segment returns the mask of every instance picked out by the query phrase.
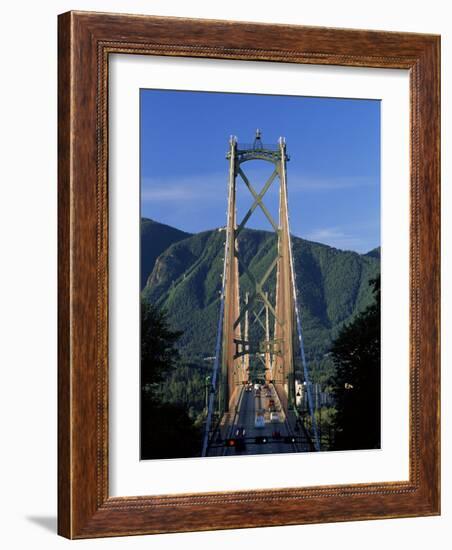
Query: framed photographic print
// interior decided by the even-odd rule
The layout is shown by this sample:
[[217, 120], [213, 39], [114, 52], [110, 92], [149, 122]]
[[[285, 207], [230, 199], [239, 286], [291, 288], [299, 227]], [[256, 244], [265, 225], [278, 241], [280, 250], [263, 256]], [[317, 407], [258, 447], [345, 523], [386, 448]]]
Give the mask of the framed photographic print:
[[80, 538], [439, 514], [439, 36], [81, 12], [70, 12], [59, 16], [59, 533], [69, 538]]

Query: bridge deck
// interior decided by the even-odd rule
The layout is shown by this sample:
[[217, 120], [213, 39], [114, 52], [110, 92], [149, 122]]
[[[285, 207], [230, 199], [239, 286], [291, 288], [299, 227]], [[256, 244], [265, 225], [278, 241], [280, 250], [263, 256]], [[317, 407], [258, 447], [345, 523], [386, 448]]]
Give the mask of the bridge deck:
[[[230, 412], [224, 415], [221, 423], [219, 432], [212, 444], [208, 454], [210, 456], [252, 455], [263, 454], [305, 452], [311, 450], [308, 441], [303, 438], [301, 434], [295, 431], [295, 422], [292, 413], [285, 414], [273, 385], [269, 384], [268, 389], [262, 388], [258, 396], [254, 388], [247, 392], [243, 387], [238, 394], [236, 407]], [[244, 440], [245, 444], [244, 448], [223, 446], [223, 442], [230, 438], [235, 438], [238, 431], [245, 430]], [[264, 415], [265, 427], [255, 427], [255, 419], [258, 414]], [[271, 422], [270, 400], [274, 400], [274, 408], [279, 416]], [[295, 436], [297, 442], [293, 443], [284, 442], [284, 437]], [[260, 443], [255, 442], [255, 437], [264, 437], [268, 442]], [[279, 432], [279, 437], [274, 436]]]

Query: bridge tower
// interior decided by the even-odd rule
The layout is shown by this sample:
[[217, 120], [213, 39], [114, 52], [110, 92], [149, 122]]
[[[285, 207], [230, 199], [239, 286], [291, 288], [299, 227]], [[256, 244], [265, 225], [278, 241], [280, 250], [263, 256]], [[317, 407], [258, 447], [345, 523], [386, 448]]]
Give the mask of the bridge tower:
[[[229, 410], [236, 399], [238, 389], [248, 380], [249, 355], [263, 358], [266, 381], [273, 382], [285, 410], [294, 402], [293, 352], [294, 286], [288, 211], [286, 168], [287, 157], [285, 140], [281, 137], [277, 146], [263, 145], [261, 132], [257, 129], [253, 145], [240, 145], [235, 137], [231, 137], [227, 157], [229, 161], [229, 179], [225, 255], [225, 267], [222, 353], [219, 401], [220, 414]], [[278, 237], [273, 260], [260, 280], [240, 261], [238, 239], [247, 222], [257, 208], [263, 212]], [[253, 159], [273, 164], [273, 171], [258, 193], [245, 173], [244, 164]], [[239, 224], [236, 207], [237, 185], [239, 177], [254, 198], [254, 202]], [[279, 221], [275, 221], [262, 200], [275, 180], [279, 181]], [[248, 325], [249, 315], [253, 315], [263, 328], [263, 336], [257, 348], [251, 345], [248, 335]], [[241, 305], [239, 268], [243, 276], [247, 276], [252, 288]], [[264, 288], [266, 282], [276, 272], [276, 286], [273, 303]], [[242, 322], [246, 325], [242, 338]], [[265, 311], [265, 322], [260, 318]], [[271, 332], [270, 325], [275, 326]], [[242, 356], [248, 356], [245, 361]]]
[[275, 356], [274, 373], [274, 385], [283, 406], [286, 410], [295, 403], [294, 357], [293, 350], [294, 349], [293, 334], [295, 307], [295, 285], [291, 241], [289, 222], [286, 165], [285, 141], [280, 137], [280, 144], [281, 158], [279, 168], [280, 184], [279, 217], [278, 261], [276, 287], [276, 301], [275, 340], [280, 343], [280, 353]]
[[224, 412], [229, 410], [230, 406], [233, 402], [239, 386], [245, 379], [244, 364], [236, 352], [236, 342], [240, 340], [241, 335], [240, 324], [235, 322], [239, 316], [240, 304], [238, 258], [237, 226], [236, 219], [236, 163], [236, 139], [231, 136], [229, 154], [228, 152], [229, 164], [228, 203], [227, 212], [226, 239], [225, 247], [224, 292], [223, 334], [220, 389], [219, 401], [220, 415]]

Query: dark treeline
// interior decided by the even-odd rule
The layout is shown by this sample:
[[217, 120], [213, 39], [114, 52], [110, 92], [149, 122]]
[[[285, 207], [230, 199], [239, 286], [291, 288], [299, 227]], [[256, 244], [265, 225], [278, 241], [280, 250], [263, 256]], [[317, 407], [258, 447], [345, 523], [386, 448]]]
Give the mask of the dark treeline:
[[331, 352], [336, 369], [335, 375], [332, 380], [336, 411], [334, 422], [335, 426], [335, 434], [333, 448], [337, 450], [370, 449], [380, 448], [381, 440], [381, 410], [380, 319], [380, 276], [370, 282], [374, 296], [374, 302], [355, 318], [353, 322], [344, 326], [332, 347]]
[[180, 357], [176, 344], [182, 333], [171, 329], [168, 323], [165, 312], [142, 300], [141, 307], [141, 459], [191, 457], [199, 455], [201, 443], [201, 432], [190, 417], [188, 404], [183, 402], [169, 402], [162, 391], [162, 387], [177, 369]]

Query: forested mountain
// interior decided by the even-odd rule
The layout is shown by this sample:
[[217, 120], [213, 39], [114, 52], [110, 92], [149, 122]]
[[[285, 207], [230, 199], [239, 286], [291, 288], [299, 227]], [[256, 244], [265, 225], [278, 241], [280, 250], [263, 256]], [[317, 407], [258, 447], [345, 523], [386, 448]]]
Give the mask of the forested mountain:
[[[219, 301], [225, 233], [217, 229], [192, 235], [147, 219], [143, 219], [141, 250], [142, 275], [147, 281], [142, 293], [144, 298], [166, 310], [172, 327], [183, 332], [179, 344], [185, 362], [202, 366], [204, 358], [214, 354], [216, 328], [219, 311]], [[379, 248], [363, 255], [353, 252], [340, 250], [293, 236], [294, 263], [304, 332], [305, 349], [308, 359], [319, 361], [329, 351], [332, 341], [337, 335], [343, 324], [350, 321], [373, 301], [369, 280], [377, 275], [380, 269]], [[243, 262], [257, 279], [261, 278], [271, 264], [274, 257], [276, 244], [275, 235], [265, 231], [244, 229], [239, 239], [239, 253]], [[242, 295], [252, 287], [247, 274], [241, 270], [240, 287]], [[270, 300], [274, 301], [275, 272], [263, 287], [269, 291]]]
[[147, 279], [153, 267], [158, 256], [168, 248], [172, 244], [191, 235], [190, 234], [164, 224], [159, 223], [147, 218], [141, 218], [141, 248], [140, 285], [141, 291], [146, 284]]
[[374, 249], [373, 249], [365, 254], [366, 256], [380, 259], [381, 257], [381, 249], [382, 248], [378, 247]]

